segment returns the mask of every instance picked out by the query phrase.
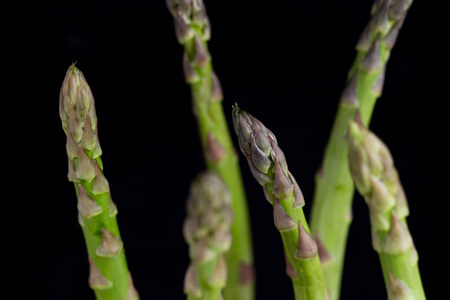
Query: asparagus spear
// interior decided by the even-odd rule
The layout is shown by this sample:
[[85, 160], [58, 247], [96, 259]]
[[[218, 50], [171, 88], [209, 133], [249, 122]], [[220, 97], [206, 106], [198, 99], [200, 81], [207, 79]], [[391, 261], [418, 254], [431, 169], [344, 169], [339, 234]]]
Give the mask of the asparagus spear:
[[356, 121], [351, 121], [349, 128], [348, 140], [349, 146], [348, 156], [350, 171], [357, 189], [364, 198], [369, 208], [373, 248], [378, 252], [386, 285], [389, 300], [408, 299], [426, 299], [422, 284], [418, 266], [418, 255], [411, 236], [407, 226], [406, 218], [409, 214], [408, 204], [396, 169], [390, 152], [385, 144], [362, 124]]
[[183, 65], [185, 79], [191, 88], [194, 114], [197, 120], [205, 160], [208, 169], [216, 171], [229, 187], [232, 197], [232, 206], [234, 217], [234, 222], [231, 229], [233, 239], [233, 243], [226, 256], [226, 260], [228, 268], [228, 278], [224, 293], [225, 300], [250, 300], [254, 298], [254, 277], [251, 232], [246, 198], [239, 167], [238, 159], [233, 146], [221, 103], [223, 96], [219, 80], [213, 70], [207, 43], [210, 37], [210, 23], [202, 0], [166, 0], [168, 8], [174, 18], [175, 30], [178, 42], [184, 46]]
[[372, 10], [372, 17], [363, 32], [356, 46], [357, 52], [356, 58], [348, 76], [348, 83], [341, 96], [340, 103], [325, 153], [321, 167], [316, 176], [316, 185], [313, 204], [310, 219], [311, 229], [318, 242], [326, 282], [333, 300], [339, 299], [342, 271], [347, 237], [352, 215], [351, 208], [354, 190], [349, 170], [346, 156], [347, 146], [342, 138], [347, 130], [349, 121], [353, 118], [359, 106], [363, 124], [368, 126], [376, 100], [381, 95], [387, 61], [412, 0], [375, 0]]
[[128, 268], [116, 218], [117, 208], [111, 198], [109, 184], [103, 173], [103, 165], [100, 157], [102, 153], [98, 138], [98, 130], [94, 99], [90, 88], [81, 71], [73, 64], [68, 69], [60, 93], [59, 112], [63, 128], [67, 136], [66, 148], [68, 157], [68, 180], [74, 183], [78, 202], [77, 206], [79, 213], [78, 217], [86, 242], [90, 263], [89, 285], [93, 289], [98, 300], [133, 300], [140, 299], [134, 286]]
[[240, 109], [236, 104], [233, 108], [233, 121], [235, 130], [238, 137], [240, 148], [247, 160], [251, 171], [254, 177], [262, 187], [266, 198], [273, 206], [274, 222], [275, 226], [280, 232], [284, 248], [287, 266], [286, 270], [293, 283], [295, 298], [299, 300], [327, 299], [327, 293], [320, 261], [318, 254], [318, 247], [312, 236], [302, 209], [305, 203], [302, 193], [293, 176], [288, 169], [285, 157], [273, 133], [258, 120], [248, 113]]
[[189, 253], [192, 260], [187, 270], [185, 277], [185, 292], [188, 296], [188, 300], [196, 300], [200, 299], [209, 300], [218, 300], [222, 299], [222, 290], [226, 284], [226, 280], [227, 268], [225, 260], [225, 255], [231, 245], [231, 234], [230, 229], [232, 221], [231, 200], [231, 195], [229, 189], [220, 177], [213, 171], [208, 170], [198, 175], [191, 184], [189, 197], [187, 203], [187, 215], [183, 227], [183, 231], [186, 242], [189, 244]]

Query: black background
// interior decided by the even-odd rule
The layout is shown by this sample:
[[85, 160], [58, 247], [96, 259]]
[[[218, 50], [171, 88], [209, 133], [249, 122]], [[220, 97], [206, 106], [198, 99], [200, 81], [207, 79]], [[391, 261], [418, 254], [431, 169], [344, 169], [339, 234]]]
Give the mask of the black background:
[[[119, 211], [118, 220], [125, 246], [129, 266], [142, 299], [185, 299], [182, 290], [184, 273], [188, 263], [188, 250], [181, 233], [189, 182], [204, 167], [195, 119], [192, 113], [189, 87], [184, 83], [181, 66], [182, 48], [175, 39], [172, 19], [163, 1], [59, 1], [57, 5], [20, 3], [7, 27], [8, 37], [3, 47], [12, 53], [4, 55], [3, 64], [14, 67], [5, 71], [9, 79], [3, 96], [5, 104], [18, 104], [15, 108], [4, 110], [5, 136], [13, 135], [3, 143], [5, 164], [14, 166], [3, 189], [5, 209], [2, 220], [8, 243], [1, 244], [13, 253], [5, 259], [10, 264], [8, 289], [13, 289], [17, 299], [95, 299], [87, 284], [88, 266], [84, 240], [77, 221], [76, 200], [73, 185], [66, 180], [67, 164], [64, 135], [58, 113], [59, 90], [67, 68], [75, 61], [87, 79], [95, 95], [105, 173]], [[212, 38], [209, 44], [215, 70], [221, 81], [225, 97], [223, 105], [231, 127], [231, 105], [235, 102], [255, 116], [274, 132], [307, 201], [305, 212], [309, 214], [314, 188], [313, 176], [320, 164], [347, 72], [355, 56], [354, 46], [368, 19], [372, 1], [294, 0], [281, 1], [205, 0], [212, 27]], [[447, 113], [445, 105], [448, 100], [443, 63], [446, 59], [441, 50], [442, 40], [432, 36], [440, 28], [436, 21], [436, 7], [427, 6], [424, 1], [416, 1], [411, 8], [389, 61], [384, 91], [376, 106], [371, 127], [390, 147], [408, 197], [411, 213], [408, 221], [420, 258], [419, 262], [424, 286], [429, 299], [441, 299], [449, 280], [446, 241], [448, 231], [446, 206], [448, 199]], [[273, 225], [271, 206], [265, 201], [261, 188], [251, 176], [245, 161], [240, 159], [250, 208], [257, 276], [257, 299], [293, 299], [290, 280], [284, 273], [284, 261], [279, 234]], [[371, 248], [367, 208], [360, 195], [355, 195], [354, 219], [349, 236], [341, 299], [387, 299], [377, 256]]]

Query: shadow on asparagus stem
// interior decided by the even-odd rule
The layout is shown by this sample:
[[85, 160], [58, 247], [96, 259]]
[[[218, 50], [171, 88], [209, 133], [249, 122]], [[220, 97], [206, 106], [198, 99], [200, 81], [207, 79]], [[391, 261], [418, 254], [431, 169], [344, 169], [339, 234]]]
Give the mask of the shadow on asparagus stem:
[[236, 103], [233, 107], [233, 122], [235, 131], [237, 135], [241, 151], [246, 158], [251, 171], [258, 183], [262, 186], [266, 200], [273, 205], [273, 214], [275, 227], [280, 231], [287, 263], [286, 270], [293, 283], [295, 299], [300, 300], [324, 300], [328, 298], [321, 265], [318, 254], [318, 247], [311, 234], [302, 209], [305, 203], [302, 193], [292, 174], [288, 169], [285, 157], [277, 142], [276, 136], [258, 120], [248, 113], [241, 110]]
[[389, 300], [406, 299], [426, 299], [422, 284], [418, 266], [418, 255], [406, 222], [406, 217], [410, 214], [405, 194], [388, 148], [378, 137], [371, 132], [359, 121], [351, 121], [347, 138], [349, 149], [348, 154], [350, 171], [357, 190], [364, 198], [369, 209], [373, 249], [378, 252], [386, 285]]
[[222, 290], [226, 286], [227, 274], [227, 266], [225, 260], [225, 254], [230, 248], [232, 239], [230, 230], [232, 222], [231, 197], [229, 189], [220, 177], [214, 171], [204, 171], [195, 178], [191, 184], [189, 196], [187, 202], [187, 215], [183, 227], [183, 231], [184, 237], [189, 246], [189, 254], [191, 261], [185, 276], [185, 284], [184, 291], [188, 295], [188, 299], [199, 299], [218, 300], [222, 299]]
[[93, 289], [98, 300], [138, 300], [139, 296], [133, 285], [128, 268], [116, 218], [117, 208], [111, 198], [109, 185], [103, 173], [103, 165], [100, 157], [102, 153], [98, 138], [97, 119], [93, 95], [81, 71], [73, 64], [68, 69], [60, 91], [59, 112], [63, 128], [67, 136], [66, 148], [68, 157], [68, 180], [74, 183], [78, 201], [77, 207], [79, 212], [78, 221], [82, 228], [88, 250], [90, 270], [89, 279], [89, 285]]

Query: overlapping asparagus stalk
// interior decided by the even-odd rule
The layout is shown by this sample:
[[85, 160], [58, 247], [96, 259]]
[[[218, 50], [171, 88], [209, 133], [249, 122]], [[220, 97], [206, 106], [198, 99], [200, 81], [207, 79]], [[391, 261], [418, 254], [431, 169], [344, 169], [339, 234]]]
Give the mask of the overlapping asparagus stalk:
[[231, 197], [229, 189], [220, 177], [213, 171], [204, 171], [195, 178], [191, 185], [189, 197], [187, 203], [187, 215], [183, 227], [183, 231], [186, 242], [189, 244], [189, 250], [191, 261], [185, 276], [185, 285], [184, 290], [190, 300], [218, 300], [222, 299], [222, 289], [226, 286], [227, 266], [225, 260], [225, 254], [230, 249], [232, 239], [230, 230], [232, 222]]
[[97, 119], [93, 95], [81, 71], [73, 65], [68, 69], [61, 88], [60, 97], [59, 112], [63, 128], [67, 136], [66, 148], [68, 157], [68, 180], [74, 183], [78, 201], [77, 207], [79, 212], [78, 221], [82, 228], [86, 242], [90, 263], [89, 285], [93, 289], [98, 300], [135, 300], [140, 298], [133, 285], [128, 268], [116, 218], [117, 208], [111, 198], [109, 185], [103, 173], [103, 165], [100, 157], [102, 153], [98, 138]]
[[210, 23], [202, 0], [166, 0], [169, 10], [174, 17], [176, 37], [185, 50], [182, 63], [186, 82], [191, 86], [193, 105], [193, 111], [197, 119], [201, 141], [207, 168], [216, 171], [229, 187], [232, 197], [232, 206], [234, 217], [232, 228], [233, 243], [226, 256], [228, 268], [228, 278], [224, 293], [225, 300], [252, 300], [254, 296], [254, 281], [252, 243], [246, 198], [238, 162], [224, 115], [221, 101], [223, 97], [219, 80], [213, 70], [207, 44], [210, 37]]
[[411, 236], [407, 226], [406, 218], [409, 214], [408, 204], [396, 169], [390, 152], [385, 144], [362, 124], [356, 121], [351, 121], [348, 136], [349, 150], [348, 155], [350, 169], [356, 188], [363, 197], [369, 208], [373, 247], [379, 254], [389, 300], [408, 299], [424, 300], [425, 296], [418, 267], [418, 255]]
[[341, 279], [347, 236], [352, 217], [351, 208], [354, 190], [352, 181], [348, 169], [347, 156], [347, 146], [343, 138], [350, 122], [359, 106], [363, 124], [368, 127], [376, 100], [381, 96], [385, 73], [386, 64], [412, 0], [375, 0], [372, 10], [372, 17], [363, 32], [356, 46], [358, 53], [348, 76], [348, 84], [341, 96], [340, 103], [325, 153], [322, 165], [316, 176], [316, 186], [310, 221], [312, 231], [321, 249], [321, 258], [326, 282], [333, 300], [339, 299]]
[[236, 104], [233, 108], [233, 118], [234, 126], [239, 142], [240, 148], [247, 160], [252, 173], [257, 181], [263, 188], [266, 199], [273, 205], [274, 224], [280, 232], [285, 252], [287, 273], [293, 282], [295, 298], [299, 300], [327, 299], [327, 290], [325, 284], [321, 265], [318, 254], [318, 247], [312, 236], [302, 209], [305, 203], [302, 193], [293, 176], [288, 169], [285, 157], [278, 145], [277, 140], [272, 132], [263, 125], [260, 121], [241, 109]]

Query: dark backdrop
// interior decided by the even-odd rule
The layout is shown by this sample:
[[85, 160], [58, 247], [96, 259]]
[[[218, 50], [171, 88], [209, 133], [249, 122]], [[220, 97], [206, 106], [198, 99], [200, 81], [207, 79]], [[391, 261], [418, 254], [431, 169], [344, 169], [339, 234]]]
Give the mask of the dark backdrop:
[[[87, 284], [88, 266], [84, 240], [77, 221], [76, 200], [73, 185], [66, 180], [67, 166], [65, 138], [58, 115], [59, 89], [68, 66], [75, 61], [87, 78], [95, 97], [106, 176], [119, 211], [118, 220], [125, 245], [129, 266], [142, 299], [185, 299], [182, 290], [184, 273], [188, 263], [188, 250], [181, 233], [189, 182], [204, 167], [195, 119], [192, 114], [189, 88], [184, 82], [181, 66], [182, 47], [175, 40], [172, 18], [162, 0], [141, 1], [59, 1], [58, 5], [21, 3], [9, 24], [12, 34], [3, 47], [12, 51], [3, 61], [12, 67], [7, 74], [12, 83], [3, 89], [9, 92], [3, 101], [19, 105], [4, 112], [7, 134], [12, 133], [15, 138], [4, 143], [4, 159], [16, 169], [7, 175], [13, 180], [4, 187], [4, 203], [11, 205], [2, 218], [7, 234], [15, 255], [6, 259], [13, 268], [7, 272], [16, 299], [95, 299]], [[347, 72], [355, 56], [354, 46], [368, 18], [372, 1], [295, 0], [281, 1], [205, 0], [212, 27], [212, 38], [209, 44], [215, 70], [221, 80], [225, 96], [223, 103], [229, 125], [231, 121], [231, 105], [235, 102], [258, 118], [275, 133], [307, 201], [305, 212], [309, 215], [314, 188], [313, 176], [320, 164]], [[448, 99], [441, 73], [445, 59], [440, 50], [441, 42], [430, 35], [440, 27], [434, 23], [436, 8], [417, 0], [410, 10], [388, 65], [384, 92], [375, 109], [371, 127], [390, 147], [409, 200], [411, 214], [408, 220], [419, 254], [423, 282], [429, 299], [439, 299], [449, 281], [446, 241], [448, 229], [445, 206], [448, 201], [448, 158], [444, 144], [448, 138], [445, 105]], [[240, 159], [250, 208], [257, 276], [257, 299], [292, 299], [291, 283], [286, 275], [280, 237], [273, 225], [271, 206], [265, 201], [261, 188], [251, 176], [245, 161]], [[342, 292], [344, 299], [386, 299], [385, 291], [377, 255], [371, 248], [367, 207], [358, 194], [354, 202], [354, 220], [350, 230]], [[6, 196], [11, 187], [15, 192]]]

